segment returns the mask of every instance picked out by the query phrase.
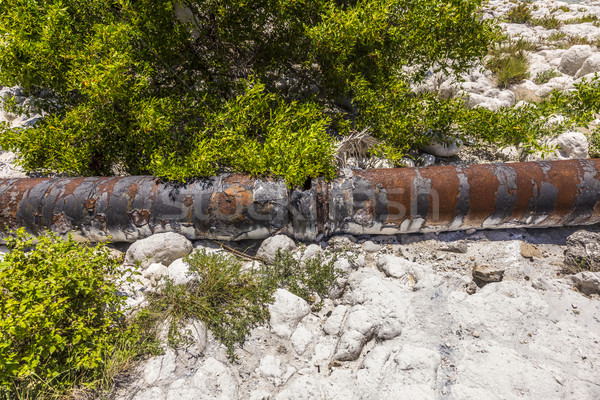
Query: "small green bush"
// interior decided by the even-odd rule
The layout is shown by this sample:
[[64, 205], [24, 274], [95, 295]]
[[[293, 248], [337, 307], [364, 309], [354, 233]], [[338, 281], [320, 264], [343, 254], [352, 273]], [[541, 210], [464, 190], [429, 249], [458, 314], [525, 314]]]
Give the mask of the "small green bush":
[[529, 62], [525, 51], [521, 49], [514, 51], [510, 48], [501, 48], [501, 51], [497, 51], [486, 61], [486, 67], [494, 73], [497, 79], [497, 83], [500, 88], [505, 88], [513, 84], [521, 82], [528, 77]]
[[586, 14], [586, 15], [565, 21], [566, 24], [575, 24], [588, 23], [592, 22], [592, 23], [600, 21], [600, 17], [594, 14]]
[[234, 346], [242, 343], [253, 327], [268, 321], [268, 305], [272, 300], [272, 288], [263, 283], [258, 273], [252, 270], [242, 270], [241, 260], [218, 253], [208, 253], [202, 251], [193, 253], [185, 259], [190, 264], [190, 273], [193, 279], [185, 285], [174, 285], [172, 281], [167, 279], [163, 286], [155, 292], [146, 294], [150, 305], [140, 314], [139, 322], [141, 326], [154, 327], [167, 320], [169, 327], [168, 339], [171, 345], [176, 345], [180, 342], [182, 325], [187, 321], [200, 320], [211, 330], [215, 337], [225, 345], [229, 356], [235, 359]]
[[561, 40], [567, 38], [568, 35], [566, 33], [562, 32], [554, 32], [548, 36], [547, 40], [550, 42], [560, 41]]
[[517, 5], [510, 10], [507, 15], [508, 20], [512, 23], [524, 24], [530, 21], [532, 17], [531, 10], [529, 4], [522, 2]]
[[11, 250], [0, 263], [0, 394], [4, 393], [9, 399], [16, 393], [25, 398], [41, 398], [40, 391], [61, 391], [99, 378], [104, 373], [106, 356], [114, 351], [114, 340], [124, 324], [123, 310], [124, 298], [117, 294], [117, 284], [123, 275], [118, 269], [120, 261], [112, 257], [105, 246], [88, 247], [75, 242], [70, 238], [64, 241], [53, 234], [39, 235], [36, 243], [21, 229], [14, 237], [8, 237], [6, 241]]
[[550, 11], [550, 13], [554, 13], [558, 11], [566, 12], [570, 12], [570, 8], [568, 6], [564, 5], [561, 6], [552, 8]]
[[[336, 270], [334, 266], [337, 257], [333, 257], [326, 263], [321, 255], [303, 260], [299, 257], [295, 257], [289, 252], [284, 252], [278, 251], [274, 261], [269, 265], [264, 266], [261, 272], [268, 286], [275, 288], [285, 288], [294, 294], [309, 302], [314, 303], [315, 299], [312, 295], [317, 295], [322, 299], [326, 297], [329, 291], [334, 285], [337, 279], [340, 275], [340, 271]], [[321, 306], [317, 303], [317, 307]]]
[[588, 139], [590, 147], [590, 149], [589, 154], [591, 158], [600, 158], [600, 127], [596, 127], [596, 129], [592, 131], [588, 134]]
[[564, 23], [553, 16], [545, 16], [541, 18], [539, 18], [531, 19], [530, 23], [533, 25], [537, 26], [541, 26], [545, 28], [546, 29], [556, 29], [560, 28], [563, 24]]
[[170, 345], [175, 346], [186, 343], [185, 334], [181, 329], [187, 321], [201, 320], [208, 327], [216, 338], [226, 346], [228, 356], [235, 361], [235, 347], [243, 344], [251, 329], [256, 326], [267, 322], [269, 318], [268, 304], [272, 301], [272, 294], [278, 288], [284, 288], [310, 302], [315, 303], [314, 294], [325, 297], [339, 275], [333, 266], [335, 259], [325, 263], [320, 256], [300, 262], [290, 252], [278, 252], [274, 262], [258, 269], [243, 269], [241, 260], [231, 256], [219, 253], [207, 253], [203, 250], [193, 253], [185, 259], [189, 264], [191, 281], [184, 285], [176, 285], [168, 278], [156, 292], [146, 294], [149, 304], [138, 316], [137, 325], [149, 336], [156, 335], [156, 327], [166, 320], [168, 324], [168, 341]]
[[536, 76], [533, 81], [537, 84], [541, 85], [546, 83], [551, 79], [555, 77], [561, 76], [561, 74], [553, 69], [549, 69], [537, 73]]

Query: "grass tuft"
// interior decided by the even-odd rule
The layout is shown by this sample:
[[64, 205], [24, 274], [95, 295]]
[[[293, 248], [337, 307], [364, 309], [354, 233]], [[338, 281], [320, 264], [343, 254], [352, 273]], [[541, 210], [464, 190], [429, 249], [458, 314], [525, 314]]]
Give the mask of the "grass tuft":
[[539, 85], [547, 83], [549, 80], [555, 77], [561, 76], [561, 74], [555, 70], [553, 69], [548, 69], [550, 70], [545, 70], [537, 73], [535, 78], [533, 80], [535, 83]]
[[512, 23], [517, 23], [522, 24], [526, 23], [530, 21], [532, 17], [530, 6], [526, 3], [520, 3], [514, 7], [508, 12], [507, 16], [508, 20]]

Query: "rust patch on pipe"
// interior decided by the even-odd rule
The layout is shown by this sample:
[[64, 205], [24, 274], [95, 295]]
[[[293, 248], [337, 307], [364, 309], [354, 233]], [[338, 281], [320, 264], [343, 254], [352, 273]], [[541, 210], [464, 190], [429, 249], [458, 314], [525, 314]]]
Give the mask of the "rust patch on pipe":
[[431, 187], [428, 197], [429, 207], [427, 215], [427, 223], [434, 226], [439, 225], [446, 225], [453, 221], [457, 214], [456, 207], [460, 192], [460, 184], [458, 174], [454, 171], [444, 169], [428, 168], [420, 169], [422, 176], [431, 181]]
[[491, 165], [474, 165], [469, 167], [466, 173], [470, 187], [469, 196], [469, 211], [465, 217], [465, 224], [475, 226], [482, 226], [484, 221], [496, 210], [496, 198], [500, 184], [493, 170]]

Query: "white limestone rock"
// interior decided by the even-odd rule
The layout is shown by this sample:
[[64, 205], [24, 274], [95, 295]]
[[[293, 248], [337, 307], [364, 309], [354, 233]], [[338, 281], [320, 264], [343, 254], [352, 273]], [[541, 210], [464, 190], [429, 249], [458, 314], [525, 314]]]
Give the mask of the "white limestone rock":
[[190, 265], [182, 259], [177, 259], [169, 265], [166, 272], [166, 276], [173, 281], [173, 284], [178, 285], [184, 285], [194, 279], [193, 275], [190, 275]]
[[283, 251], [295, 251], [297, 247], [295, 243], [292, 239], [287, 236], [283, 235], [277, 235], [268, 238], [263, 241], [258, 251], [256, 256], [269, 262], [273, 262], [275, 259], [278, 250]]
[[17, 156], [15, 153], [7, 151], [0, 151], [0, 178], [8, 179], [15, 178], [25, 178], [28, 176], [20, 168], [16, 166]]
[[160, 263], [168, 267], [173, 261], [190, 254], [193, 248], [192, 243], [182, 235], [174, 232], [163, 233], [155, 234], [147, 238], [136, 241], [128, 249], [125, 256], [125, 264], [132, 265], [139, 261], [143, 270], [153, 263]]
[[[582, 159], [589, 158], [589, 143], [587, 138], [583, 133], [576, 131], [568, 131], [561, 134], [557, 137], [548, 141], [547, 144], [554, 146], [558, 146], [558, 149], [554, 152], [548, 155], [542, 159], [550, 160]], [[532, 154], [528, 156], [528, 160], [531, 161], [542, 160], [541, 154]]]
[[310, 313], [310, 307], [306, 301], [284, 289], [277, 289], [274, 294], [274, 303], [269, 305], [270, 317], [270, 323], [272, 331], [278, 336], [285, 339], [289, 338], [295, 330], [300, 320]]
[[281, 359], [272, 355], [268, 355], [260, 360], [260, 364], [257, 370], [260, 374], [277, 387], [284, 385], [288, 380], [297, 370], [291, 365], [286, 365]]
[[600, 72], [600, 53], [595, 53], [585, 60], [581, 67], [575, 75], [576, 79], [580, 78], [586, 75], [595, 73]]
[[306, 350], [309, 345], [313, 340], [313, 336], [312, 332], [302, 325], [300, 325], [294, 332], [291, 337], [292, 346], [295, 351], [298, 355], [302, 355]]
[[333, 310], [331, 314], [323, 325], [323, 329], [326, 334], [335, 336], [339, 334], [346, 317], [346, 315], [349, 309], [346, 305], [339, 305]]
[[574, 76], [584, 63], [592, 54], [592, 48], [588, 45], [574, 45], [563, 54], [560, 63], [559, 67], [560, 71], [572, 76]]
[[156, 286], [167, 272], [167, 267], [160, 263], [151, 263], [142, 273], [142, 277], [150, 282], [152, 286]]
[[420, 147], [421, 150], [433, 155], [437, 157], [451, 157], [457, 155], [461, 151], [463, 147], [463, 142], [459, 139], [455, 139], [448, 143], [447, 143], [433, 139], [429, 144]]

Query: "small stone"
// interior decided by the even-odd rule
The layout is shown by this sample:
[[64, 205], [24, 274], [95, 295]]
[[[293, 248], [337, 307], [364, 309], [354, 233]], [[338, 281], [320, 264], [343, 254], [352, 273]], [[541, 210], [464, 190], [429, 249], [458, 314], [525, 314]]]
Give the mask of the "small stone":
[[436, 159], [434, 155], [430, 154], [424, 153], [418, 159], [419, 166], [424, 167], [434, 166]]
[[476, 293], [477, 289], [478, 288], [476, 283], [473, 281], [471, 281], [465, 285], [465, 289], [467, 293], [467, 294], [472, 295]]
[[363, 248], [366, 252], [373, 253], [377, 252], [380, 250], [380, 246], [371, 241], [367, 241], [363, 243]]
[[473, 268], [472, 275], [475, 282], [480, 286], [493, 282], [500, 282], [503, 278], [503, 276], [505, 271], [503, 267], [496, 266], [483, 264], [476, 264]]
[[471, 333], [473, 337], [478, 338], [480, 337], [480, 333], [478, 331], [474, 330], [475, 331], [471, 331], [473, 332]]
[[522, 243], [520, 249], [521, 254], [524, 258], [528, 258], [531, 259], [535, 257], [540, 258], [542, 258], [542, 253], [534, 246], [530, 244], [526, 243]]
[[452, 139], [447, 143], [433, 139], [429, 144], [421, 146], [420, 149], [425, 152], [438, 157], [451, 157], [457, 155], [461, 151], [463, 147], [463, 142], [459, 139]]
[[451, 243], [441, 247], [440, 250], [448, 252], [459, 253], [463, 254], [468, 252], [468, 246], [466, 242], [461, 241], [459, 242]]

